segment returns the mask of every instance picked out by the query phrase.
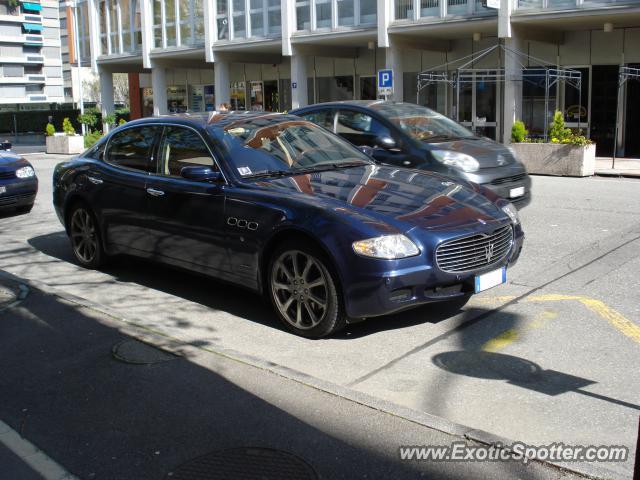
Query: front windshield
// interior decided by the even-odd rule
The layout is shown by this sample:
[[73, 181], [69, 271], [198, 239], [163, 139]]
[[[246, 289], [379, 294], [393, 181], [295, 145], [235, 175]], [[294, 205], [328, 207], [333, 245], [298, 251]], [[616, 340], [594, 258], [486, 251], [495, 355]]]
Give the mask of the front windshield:
[[316, 170], [338, 168], [359, 164], [367, 164], [372, 163], [369, 157], [345, 141], [313, 123], [290, 116], [267, 115], [241, 119], [228, 123], [224, 128], [227, 138], [231, 140], [231, 160], [241, 177], [249, 177], [276, 173], [281, 174], [293, 174]]
[[425, 107], [413, 104], [381, 104], [374, 107], [390, 121], [396, 125], [404, 132], [413, 138], [420, 141], [444, 141], [452, 139], [474, 137], [473, 133], [449, 118]]

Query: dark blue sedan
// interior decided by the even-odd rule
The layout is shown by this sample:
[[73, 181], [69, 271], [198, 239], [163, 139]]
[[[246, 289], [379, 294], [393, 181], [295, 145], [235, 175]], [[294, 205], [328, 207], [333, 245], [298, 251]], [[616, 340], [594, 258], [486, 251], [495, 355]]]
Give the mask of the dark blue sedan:
[[132, 254], [199, 272], [266, 294], [284, 325], [297, 334], [316, 339], [333, 333], [350, 321], [382, 315], [434, 301], [466, 301], [472, 294], [505, 282], [507, 267], [518, 259], [524, 236], [515, 207], [482, 187], [424, 171], [378, 165], [351, 144], [315, 124], [291, 115], [248, 112], [238, 113], [151, 118], [130, 122], [114, 131], [81, 156], [57, 166], [54, 175], [54, 207], [69, 236], [78, 263], [96, 269], [112, 254]]
[[29, 213], [33, 207], [37, 193], [38, 187], [38, 181], [33, 167], [27, 160], [16, 154], [10, 151], [11, 145], [5, 142], [0, 150], [0, 213], [10, 211], [8, 212]]

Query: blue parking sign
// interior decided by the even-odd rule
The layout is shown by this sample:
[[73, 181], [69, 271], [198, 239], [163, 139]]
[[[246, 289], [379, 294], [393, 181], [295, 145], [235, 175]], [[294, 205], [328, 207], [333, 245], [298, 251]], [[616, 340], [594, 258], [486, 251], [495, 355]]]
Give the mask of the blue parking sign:
[[378, 70], [378, 95], [391, 95], [393, 92], [393, 70], [391, 69]]
[[390, 68], [385, 70], [380, 70], [378, 73], [378, 88], [393, 88], [393, 72]]

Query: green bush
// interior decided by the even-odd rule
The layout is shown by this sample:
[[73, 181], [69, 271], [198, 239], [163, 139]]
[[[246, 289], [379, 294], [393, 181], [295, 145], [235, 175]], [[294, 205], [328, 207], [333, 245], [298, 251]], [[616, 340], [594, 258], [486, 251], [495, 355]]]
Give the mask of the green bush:
[[97, 141], [99, 141], [102, 136], [101, 132], [97, 130], [93, 130], [95, 131], [90, 132], [84, 136], [84, 144], [85, 148], [89, 148], [94, 145]]
[[526, 130], [525, 125], [520, 119], [514, 122], [512, 127], [511, 138], [512, 143], [519, 143], [524, 142], [529, 132]]
[[554, 118], [549, 132], [549, 136], [551, 140], [551, 143], [558, 143], [579, 146], [591, 145], [592, 141], [584, 136], [581, 131], [575, 133], [570, 129], [565, 127], [564, 118], [562, 112], [556, 111], [554, 114]]
[[110, 126], [116, 123], [116, 115], [114, 112], [103, 117], [103, 123], [104, 123]]
[[548, 135], [551, 139], [551, 143], [563, 143], [563, 140], [571, 135], [571, 131], [569, 128], [565, 128], [564, 117], [561, 111], [555, 111], [553, 121], [550, 129]]
[[46, 127], [45, 132], [46, 136], [54, 136], [56, 132], [54, 124], [48, 123]]
[[67, 116], [63, 121], [63, 131], [66, 135], [71, 136], [76, 134], [75, 128], [73, 126], [69, 118]]
[[127, 122], [124, 118], [120, 118], [118, 124], [120, 126], [121, 126], [127, 123]]
[[90, 109], [86, 110], [84, 114], [80, 114], [77, 118], [79, 123], [84, 124], [88, 129], [95, 128], [97, 121], [97, 115]]

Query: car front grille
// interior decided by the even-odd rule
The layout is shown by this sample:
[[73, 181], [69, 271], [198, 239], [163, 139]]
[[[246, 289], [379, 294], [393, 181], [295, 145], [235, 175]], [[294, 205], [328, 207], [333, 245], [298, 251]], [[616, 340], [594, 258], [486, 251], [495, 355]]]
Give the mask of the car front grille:
[[507, 183], [516, 183], [521, 181], [525, 179], [526, 174], [522, 173], [517, 175], [506, 177], [495, 179], [491, 181], [492, 186], [493, 185], [499, 185]]
[[10, 171], [8, 172], [0, 172], [0, 179], [11, 179], [15, 178], [15, 173], [14, 171]]
[[33, 197], [34, 193], [30, 193], [28, 194], [24, 194], [5, 196], [0, 196], [0, 206], [3, 206], [12, 205], [19, 202], [19, 201], [27, 199]]
[[507, 225], [487, 234], [483, 233], [444, 242], [436, 248], [436, 264], [440, 270], [450, 273], [461, 273], [480, 269], [499, 262], [504, 259], [510, 250], [513, 243], [513, 230], [511, 225]]

